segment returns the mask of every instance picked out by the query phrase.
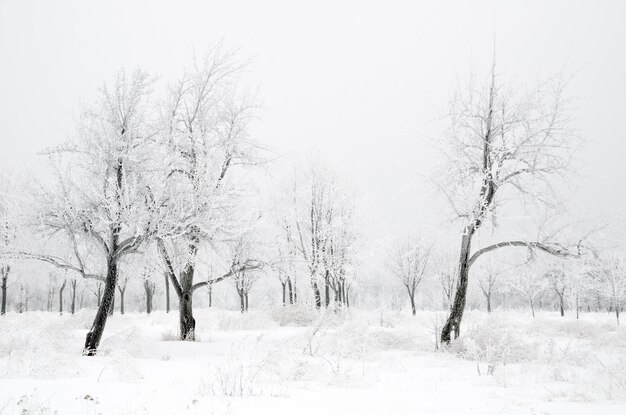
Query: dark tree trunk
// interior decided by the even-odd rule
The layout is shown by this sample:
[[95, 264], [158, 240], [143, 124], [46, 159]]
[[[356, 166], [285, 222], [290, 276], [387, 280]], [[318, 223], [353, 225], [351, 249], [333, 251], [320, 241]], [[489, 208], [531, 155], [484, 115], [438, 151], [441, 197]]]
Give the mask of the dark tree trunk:
[[144, 280], [144, 287], [146, 299], [146, 310], [147, 314], [150, 314], [152, 310], [153, 297], [155, 290], [155, 286], [148, 280]]
[[6, 313], [7, 290], [8, 271], [6, 268], [2, 270], [1, 291], [2, 299], [1, 297], [0, 315], [5, 315]]
[[327, 269], [325, 272], [324, 282], [325, 288], [324, 286], [325, 294], [325, 306], [328, 307], [330, 303], [330, 287], [329, 276], [329, 272]]
[[165, 279], [165, 289], [166, 309], [166, 313], [170, 313], [170, 284], [168, 274], [167, 272], [164, 273]]
[[245, 312], [245, 304], [244, 295], [242, 290], [238, 289], [238, 294], [240, 298], [240, 312], [243, 313]]
[[248, 307], [249, 303], [248, 300], [248, 294], [246, 291], [244, 294], [245, 310], [247, 313], [248, 311]]
[[532, 299], [529, 300], [530, 305], [533, 318], [535, 317], [535, 314], [534, 303]]
[[563, 296], [559, 295], [559, 300], [560, 316], [563, 317], [564, 315], [564, 301]]
[[293, 286], [292, 285], [291, 278], [288, 278], [287, 281], [288, 290], [289, 296], [289, 300], [290, 304], [294, 304], [295, 299], [294, 296]]
[[64, 281], [60, 288], [59, 293], [59, 312], [62, 316], [63, 310], [63, 292], [66, 285], [66, 281]]
[[75, 314], [75, 310], [76, 290], [77, 280], [72, 280], [70, 284], [71, 290], [71, 313], [72, 315]]
[[111, 298], [111, 302], [110, 306], [108, 310], [108, 316], [112, 316], [114, 314], [115, 304], [115, 287], [113, 290], [113, 294]]
[[487, 312], [490, 313], [491, 313], [492, 309], [491, 308], [491, 293], [490, 293], [486, 295], [487, 307]]
[[212, 284], [209, 284], [208, 287], [208, 307], [211, 308], [212, 306]]
[[114, 307], [114, 299], [117, 282], [117, 264], [116, 259], [108, 258], [108, 264], [107, 275], [104, 286], [104, 290], [98, 310], [90, 331], [86, 335], [85, 345], [83, 351], [83, 355], [90, 356], [95, 356], [103, 334], [109, 312]]
[[348, 308], [350, 307], [349, 296], [349, 287], [346, 287], [345, 290], [345, 303]]
[[195, 320], [193, 316], [192, 303], [192, 294], [191, 290], [183, 292], [179, 300], [180, 334], [180, 339], [186, 341], [195, 341]]
[[416, 314], [416, 309], [414, 297], [414, 293], [413, 293], [408, 296], [410, 296], [410, 300], [412, 311], [412, 315], [415, 316]]
[[475, 231], [474, 226], [470, 225], [466, 227], [462, 238], [461, 249], [459, 261], [459, 274], [455, 296], [450, 313], [441, 333], [441, 343], [449, 344], [453, 334], [456, 339], [460, 333], [460, 326], [465, 306], [468, 283], [469, 267], [469, 261], [472, 237]]
[[282, 305], [285, 306], [286, 304], [286, 282], [281, 282], [282, 290]]

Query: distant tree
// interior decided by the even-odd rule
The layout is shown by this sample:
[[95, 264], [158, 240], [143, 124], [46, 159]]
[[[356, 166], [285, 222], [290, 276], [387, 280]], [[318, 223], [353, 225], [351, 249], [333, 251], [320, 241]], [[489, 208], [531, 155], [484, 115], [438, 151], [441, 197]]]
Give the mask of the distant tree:
[[617, 324], [620, 325], [620, 313], [626, 300], [626, 268], [623, 256], [618, 254], [611, 254], [596, 260], [594, 264], [590, 268], [590, 272], [593, 277], [595, 286], [601, 295], [610, 301], [611, 307], [615, 313]]
[[528, 303], [533, 317], [535, 317], [535, 305], [536, 301], [546, 290], [548, 285], [542, 273], [532, 267], [530, 268], [520, 268], [514, 272], [509, 282], [511, 289], [521, 295]]
[[417, 241], [408, 241], [396, 247], [392, 253], [388, 267], [394, 275], [402, 284], [407, 291], [411, 304], [412, 314], [416, 315], [415, 297], [417, 289], [425, 274], [429, 259], [430, 253], [430, 249], [424, 245], [422, 241], [418, 239]]
[[546, 272], [545, 276], [548, 281], [551, 288], [556, 295], [559, 306], [560, 314], [562, 316], [564, 316], [565, 308], [565, 300], [567, 297], [569, 286], [569, 279], [564, 267], [564, 265], [560, 267], [553, 267]]

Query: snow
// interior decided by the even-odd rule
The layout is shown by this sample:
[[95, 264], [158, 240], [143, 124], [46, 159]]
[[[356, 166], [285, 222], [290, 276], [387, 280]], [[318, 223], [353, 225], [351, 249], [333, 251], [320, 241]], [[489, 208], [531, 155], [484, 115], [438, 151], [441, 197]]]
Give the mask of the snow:
[[[252, 310], [245, 315], [233, 311], [196, 309], [198, 342], [176, 342], [178, 313], [116, 314], [108, 321], [98, 357], [81, 357], [83, 340], [95, 310], [84, 310], [73, 316], [42, 312], [10, 313], [0, 319], [0, 413], [45, 414], [356, 414], [591, 414], [626, 414], [626, 329], [615, 324], [613, 315], [606, 313], [583, 313], [580, 320], [540, 311], [534, 320], [526, 310], [492, 313], [468, 311], [463, 322], [463, 336], [447, 350], [435, 350], [435, 335], [445, 314], [421, 310], [416, 317], [398, 312], [355, 310], [318, 315], [314, 310], [290, 307]], [[494, 374], [486, 374], [491, 364]]]

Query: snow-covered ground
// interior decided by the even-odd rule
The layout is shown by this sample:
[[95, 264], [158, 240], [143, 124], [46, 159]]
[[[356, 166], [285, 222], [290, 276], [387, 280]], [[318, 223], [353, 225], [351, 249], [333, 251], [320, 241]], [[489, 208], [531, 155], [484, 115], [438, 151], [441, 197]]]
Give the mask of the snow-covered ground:
[[435, 351], [435, 333], [445, 315], [422, 311], [415, 317], [389, 312], [353, 310], [322, 315], [300, 308], [254, 310], [246, 315], [218, 310], [196, 310], [198, 342], [176, 342], [177, 313], [166, 313], [114, 315], [108, 322], [98, 358], [81, 357], [81, 345], [95, 311], [86, 309], [74, 316], [37, 312], [4, 315], [0, 320], [0, 413], [7, 414], [360, 414], [626, 414], [626, 328], [615, 325], [614, 316], [603, 313], [583, 313], [580, 320], [541, 312], [534, 320], [525, 312], [465, 313], [463, 338], [446, 351]]

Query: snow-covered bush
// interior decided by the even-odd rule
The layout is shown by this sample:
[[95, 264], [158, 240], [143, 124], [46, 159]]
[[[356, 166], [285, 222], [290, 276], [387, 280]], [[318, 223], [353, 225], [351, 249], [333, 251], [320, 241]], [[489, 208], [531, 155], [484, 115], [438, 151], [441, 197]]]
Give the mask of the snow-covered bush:
[[313, 308], [302, 305], [290, 305], [288, 306], [283, 306], [274, 308], [271, 313], [272, 319], [282, 327], [306, 327], [311, 325], [313, 321], [319, 317], [318, 313]]

